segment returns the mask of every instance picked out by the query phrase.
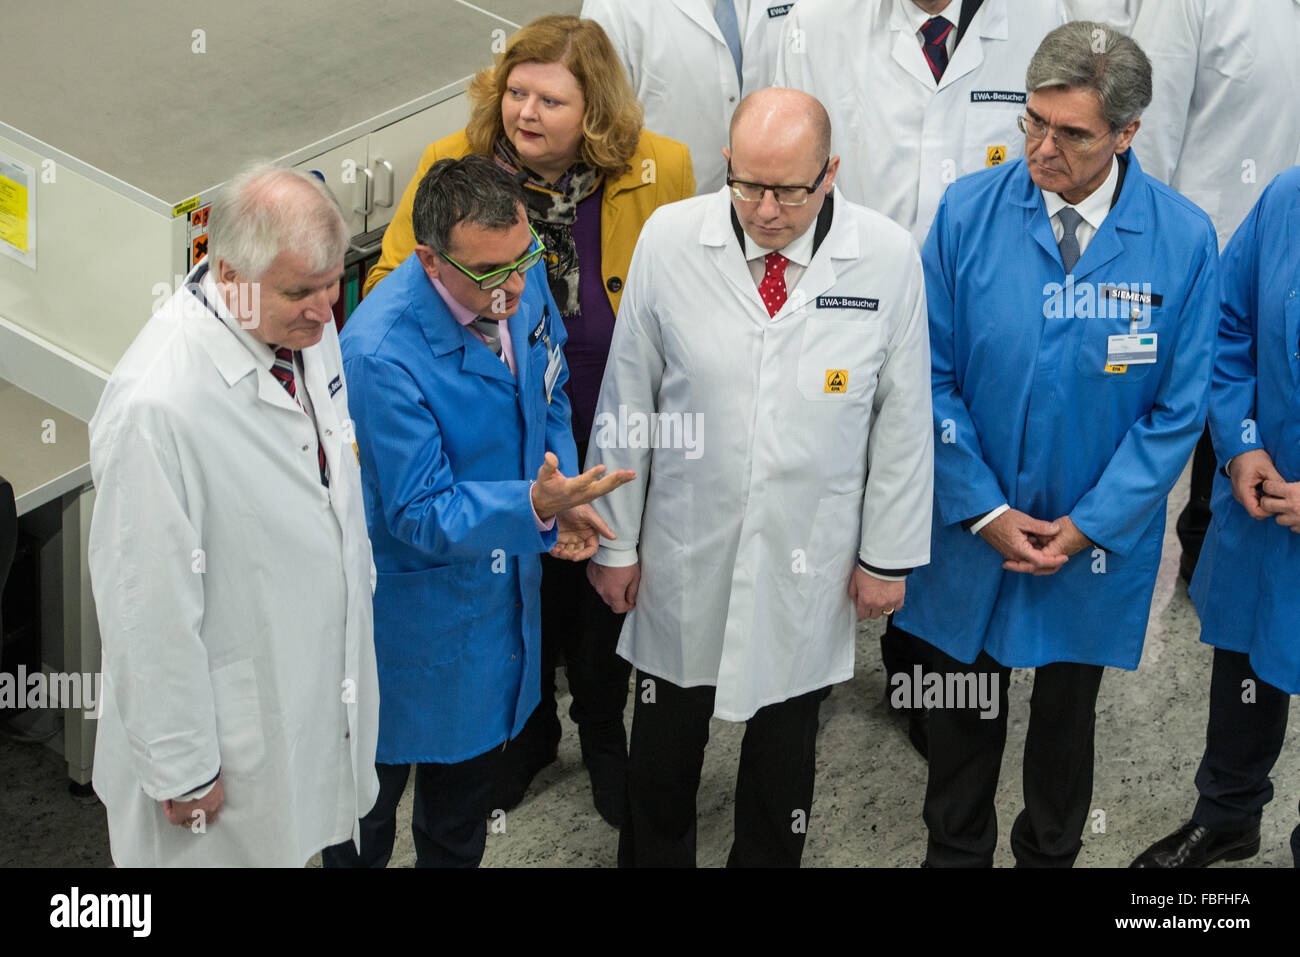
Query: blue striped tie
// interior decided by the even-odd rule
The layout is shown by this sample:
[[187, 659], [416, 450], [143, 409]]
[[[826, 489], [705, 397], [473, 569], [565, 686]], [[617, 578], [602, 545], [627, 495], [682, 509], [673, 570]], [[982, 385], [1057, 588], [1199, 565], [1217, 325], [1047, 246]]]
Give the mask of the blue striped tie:
[[923, 53], [937, 84], [940, 80], [948, 63], [948, 55], [945, 44], [946, 38], [953, 27], [952, 23], [942, 16], [929, 18], [923, 25], [921, 31], [924, 38]]
[[733, 0], [716, 0], [715, 18], [733, 58], [735, 64], [739, 86], [743, 89], [743, 55], [738, 21]]

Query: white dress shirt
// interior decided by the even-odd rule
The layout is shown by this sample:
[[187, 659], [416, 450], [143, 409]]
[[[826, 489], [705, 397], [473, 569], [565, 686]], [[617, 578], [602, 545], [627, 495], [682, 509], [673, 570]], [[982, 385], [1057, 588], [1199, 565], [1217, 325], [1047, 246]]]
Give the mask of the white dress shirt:
[[766, 269], [765, 257], [768, 253], [778, 252], [786, 257], [789, 261], [786, 267], [785, 278], [787, 294], [794, 290], [812, 258], [815, 227], [815, 220], [804, 233], [779, 250], [771, 250], [762, 248], [746, 233], [744, 237], [745, 253], [748, 267], [756, 285], [761, 285]]
[[[1110, 211], [1118, 179], [1119, 164], [1117, 158], [1112, 158], [1110, 171], [1105, 181], [1095, 190], [1074, 207], [1082, 219], [1075, 231], [1081, 257]], [[1069, 204], [1060, 194], [1041, 190], [1055, 239], [1059, 245], [1065, 231], [1059, 220], [1059, 212]]]

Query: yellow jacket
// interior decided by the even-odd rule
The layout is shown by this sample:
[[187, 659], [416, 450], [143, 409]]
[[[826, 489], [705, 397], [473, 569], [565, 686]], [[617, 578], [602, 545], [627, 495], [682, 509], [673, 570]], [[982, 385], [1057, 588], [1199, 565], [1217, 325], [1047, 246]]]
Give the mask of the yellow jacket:
[[[617, 313], [623, 287], [635, 244], [644, 223], [658, 206], [694, 196], [696, 186], [688, 148], [677, 141], [643, 130], [628, 172], [605, 184], [601, 213], [601, 275], [613, 309]], [[407, 187], [383, 238], [381, 257], [368, 273], [363, 293], [368, 293], [381, 279], [404, 261], [414, 250], [416, 244], [412, 224], [413, 200], [419, 183], [432, 165], [445, 158], [461, 158], [471, 150], [463, 130], [430, 145], [424, 152], [416, 174]]]

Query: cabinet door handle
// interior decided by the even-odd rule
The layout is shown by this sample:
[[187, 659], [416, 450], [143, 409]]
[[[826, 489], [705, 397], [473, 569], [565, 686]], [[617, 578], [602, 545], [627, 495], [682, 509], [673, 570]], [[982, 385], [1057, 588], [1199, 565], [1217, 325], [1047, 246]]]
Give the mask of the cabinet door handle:
[[368, 216], [373, 212], [374, 186], [374, 176], [369, 167], [362, 167], [358, 169], [359, 175], [354, 186], [354, 194], [353, 211]]
[[381, 157], [377, 157], [374, 164], [376, 173], [373, 204], [377, 207], [392, 208], [394, 199], [394, 169], [392, 163]]

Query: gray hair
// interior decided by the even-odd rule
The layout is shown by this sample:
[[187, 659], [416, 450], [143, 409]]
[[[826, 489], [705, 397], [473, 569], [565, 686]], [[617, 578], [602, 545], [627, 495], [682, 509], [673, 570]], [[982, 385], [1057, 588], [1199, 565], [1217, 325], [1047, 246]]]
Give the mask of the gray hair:
[[246, 167], [223, 186], [209, 213], [209, 261], [223, 260], [249, 281], [262, 277], [282, 250], [292, 250], [305, 258], [312, 273], [323, 272], [342, 262], [351, 235], [337, 200], [321, 179], [312, 174], [259, 161]]
[[453, 228], [463, 221], [491, 230], [509, 229], [519, 221], [520, 207], [524, 202], [522, 187], [516, 179], [485, 155], [471, 154], [459, 159], [444, 159], [433, 165], [422, 178], [413, 201], [412, 225], [417, 244], [428, 246], [441, 253], [447, 250]]
[[1152, 68], [1148, 57], [1131, 38], [1104, 24], [1090, 21], [1073, 21], [1057, 27], [1046, 35], [1028, 65], [1026, 76], [1026, 90], [1032, 92], [1048, 87], [1060, 86], [1090, 89], [1098, 95], [1103, 117], [1113, 132], [1122, 129], [1141, 115], [1152, 99]]

